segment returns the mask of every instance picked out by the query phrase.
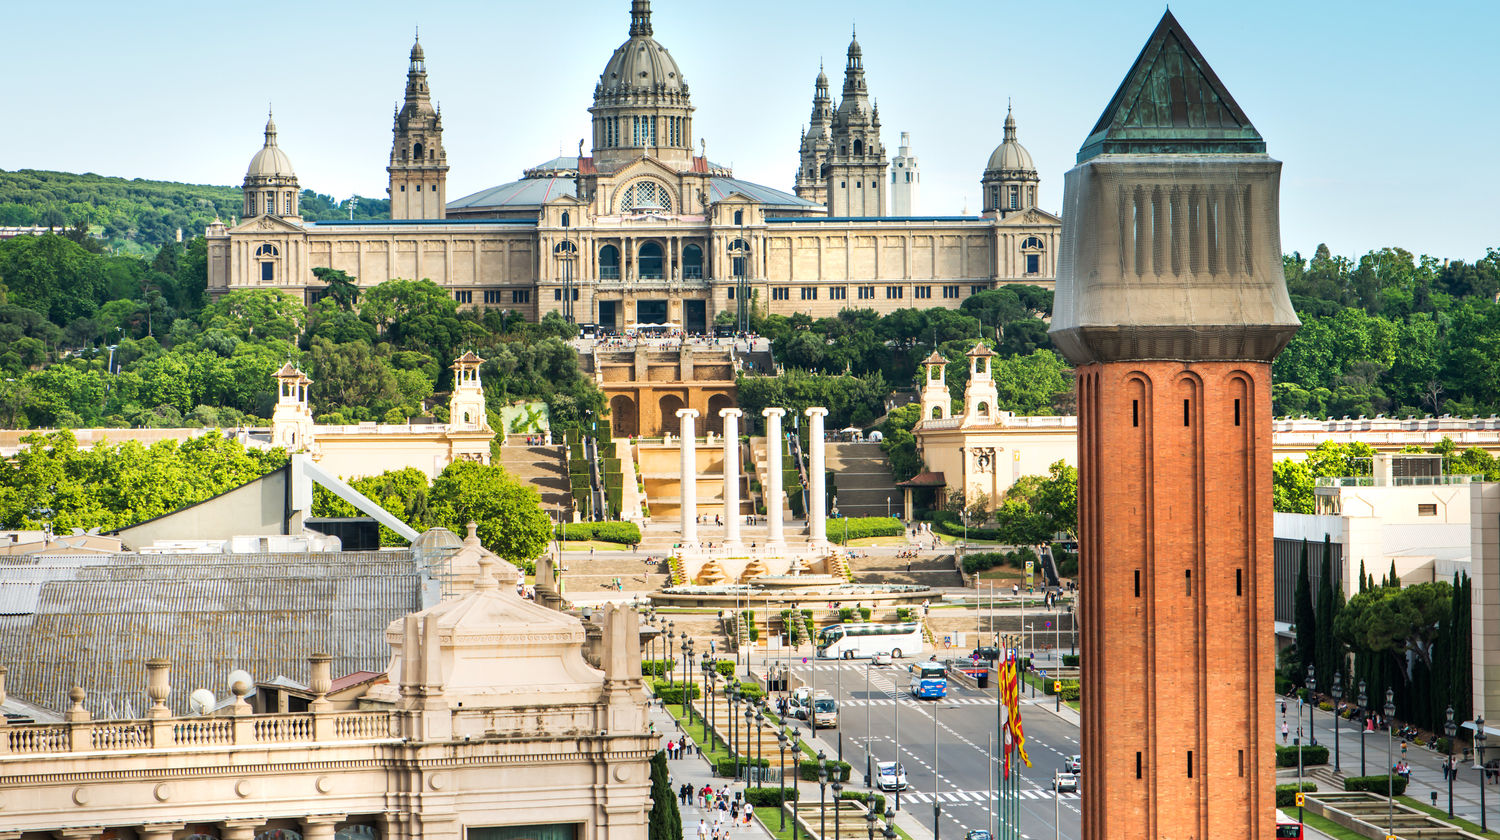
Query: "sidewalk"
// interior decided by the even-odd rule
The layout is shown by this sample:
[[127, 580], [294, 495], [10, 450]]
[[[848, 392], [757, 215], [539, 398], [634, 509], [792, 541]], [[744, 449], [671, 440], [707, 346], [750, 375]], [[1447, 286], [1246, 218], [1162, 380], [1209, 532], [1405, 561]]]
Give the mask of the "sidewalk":
[[[727, 786], [731, 800], [736, 791], [743, 792], [745, 783], [716, 777], [706, 759], [696, 753], [680, 759], [669, 759], [670, 785], [674, 792], [684, 783], [691, 783], [696, 791], [710, 784], [716, 792], [722, 786]], [[712, 827], [714, 815], [699, 806], [695, 796], [693, 803], [686, 805], [679, 803], [684, 840], [698, 840], [698, 827], [700, 819]], [[649, 708], [650, 718], [660, 736], [659, 745], [664, 750], [667, 741], [683, 735], [674, 718], [652, 698]], [[731, 825], [730, 837], [748, 840], [760, 840], [774, 836], [757, 821], [748, 826], [741, 821]], [[757, 818], [775, 820], [775, 813], [761, 813], [770, 809], [756, 808]]]

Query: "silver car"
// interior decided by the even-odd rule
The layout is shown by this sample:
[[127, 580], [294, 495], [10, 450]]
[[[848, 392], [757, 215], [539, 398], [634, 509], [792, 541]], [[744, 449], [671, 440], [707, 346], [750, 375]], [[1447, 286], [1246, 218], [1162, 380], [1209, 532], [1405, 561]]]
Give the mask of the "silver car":
[[903, 767], [894, 762], [878, 762], [877, 767], [877, 785], [880, 790], [886, 791], [907, 790], [907, 777]]
[[1058, 793], [1071, 792], [1077, 793], [1078, 789], [1078, 776], [1072, 773], [1059, 772], [1054, 778], [1054, 788]]

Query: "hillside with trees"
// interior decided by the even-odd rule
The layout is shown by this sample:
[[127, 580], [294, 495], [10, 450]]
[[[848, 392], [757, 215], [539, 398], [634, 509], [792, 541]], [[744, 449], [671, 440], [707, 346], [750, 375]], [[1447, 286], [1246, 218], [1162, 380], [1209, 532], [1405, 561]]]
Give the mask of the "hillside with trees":
[[[82, 224], [112, 248], [155, 248], [175, 239], [179, 229], [185, 238], [199, 235], [216, 216], [227, 222], [241, 213], [243, 201], [240, 187], [201, 185], [27, 169], [0, 172], [0, 226], [48, 226], [61, 230]], [[389, 218], [389, 199], [359, 197], [342, 201], [304, 189], [299, 203], [305, 220], [348, 218], [352, 208], [356, 219]]]

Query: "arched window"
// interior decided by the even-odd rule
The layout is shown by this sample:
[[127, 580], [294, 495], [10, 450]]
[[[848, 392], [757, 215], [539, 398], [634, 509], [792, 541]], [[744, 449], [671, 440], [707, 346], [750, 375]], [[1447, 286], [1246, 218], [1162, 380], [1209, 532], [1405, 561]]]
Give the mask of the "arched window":
[[986, 358], [982, 356], [975, 358], [974, 368], [973, 372], [976, 374], [983, 374], [986, 369]]
[[618, 248], [611, 244], [607, 244], [600, 248], [598, 256], [600, 279], [620, 279], [620, 253]]
[[989, 407], [987, 402], [982, 401], [978, 404], [977, 411], [978, 416], [983, 417], [989, 417]]
[[1021, 246], [1023, 250], [1040, 250], [1044, 249], [1044, 243], [1039, 237], [1033, 236], [1029, 236], [1023, 241]]
[[671, 212], [672, 208], [671, 194], [667, 188], [649, 180], [640, 180], [627, 185], [620, 191], [619, 207], [620, 213], [639, 212]]
[[733, 277], [747, 277], [748, 261], [750, 250], [748, 243], [742, 239], [735, 239], [728, 245], [728, 253], [731, 258]]
[[942, 410], [940, 406], [933, 406], [931, 413], [931, 419], [942, 419]]
[[[554, 253], [560, 257], [575, 257], [577, 254], [577, 247], [571, 240], [565, 240], [557, 245], [554, 249]], [[614, 246], [605, 246], [611, 248]]]
[[638, 251], [638, 274], [641, 279], [663, 279], [663, 253], [662, 246], [656, 242], [645, 242]]
[[413, 160], [420, 162], [423, 158], [424, 151], [422, 143], [418, 142], [414, 144], [413, 151]]
[[743, 216], [743, 210], [734, 210], [733, 225], [744, 225]]
[[855, 156], [859, 156], [863, 154], [863, 144], [861, 140], [857, 139], [853, 142], [854, 154]]
[[703, 253], [701, 247], [695, 244], [687, 244], [682, 251], [682, 275], [684, 279], [702, 279]]
[[570, 227], [570, 213], [567, 211], [563, 211], [561, 215], [561, 227], [566, 228]]

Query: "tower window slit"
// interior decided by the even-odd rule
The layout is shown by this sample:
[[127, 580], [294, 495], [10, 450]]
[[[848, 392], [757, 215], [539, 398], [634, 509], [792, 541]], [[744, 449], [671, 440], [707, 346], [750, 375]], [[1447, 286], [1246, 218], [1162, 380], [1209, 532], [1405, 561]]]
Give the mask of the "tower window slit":
[[1132, 425], [1135, 427], [1139, 427], [1139, 400], [1132, 400]]
[[1139, 598], [1141, 594], [1141, 574], [1139, 569], [1134, 570], [1134, 589], [1135, 597]]
[[1186, 593], [1190, 598], [1192, 595], [1192, 585], [1191, 570], [1185, 570]]
[[1241, 426], [1241, 403], [1240, 399], [1235, 399], [1233, 404], [1234, 418], [1234, 426]]
[[1236, 596], [1243, 596], [1243, 568], [1236, 568]]
[[1190, 399], [1183, 399], [1183, 426], [1190, 426]]
[[1137, 751], [1136, 756], [1136, 779], [1143, 779], [1143, 760], [1141, 751]]
[[1240, 777], [1244, 777], [1244, 750], [1242, 749], [1238, 751], [1238, 774]]
[[1193, 760], [1193, 751], [1187, 751], [1187, 778], [1193, 778], [1194, 773]]

